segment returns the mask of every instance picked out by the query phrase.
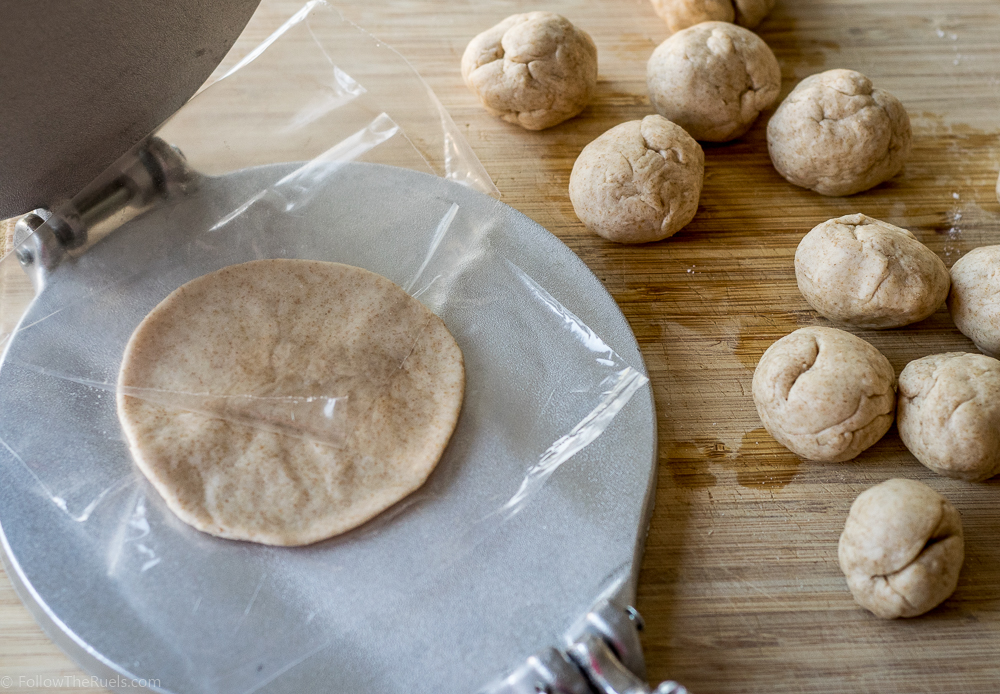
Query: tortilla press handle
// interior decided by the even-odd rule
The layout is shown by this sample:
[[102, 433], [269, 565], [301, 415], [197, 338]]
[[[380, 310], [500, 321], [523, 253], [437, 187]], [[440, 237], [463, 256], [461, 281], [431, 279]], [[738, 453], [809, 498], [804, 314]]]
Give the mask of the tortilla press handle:
[[36, 291], [41, 291], [47, 277], [65, 258], [67, 251], [86, 245], [91, 229], [129, 207], [136, 213], [156, 199], [170, 197], [187, 191], [195, 178], [180, 151], [159, 138], [152, 137], [121, 158], [112, 169], [72, 200], [54, 210], [39, 208], [22, 217], [15, 226], [13, 242], [17, 259], [31, 279]]
[[570, 646], [567, 654], [583, 671], [593, 689], [600, 694], [688, 694], [686, 688], [673, 681], [665, 681], [653, 690], [633, 672], [624, 666], [606, 641], [590, 633]]
[[674, 681], [665, 681], [652, 690], [644, 681], [645, 669], [638, 632], [643, 626], [642, 618], [633, 607], [623, 608], [609, 600], [602, 600], [569, 630], [567, 637], [569, 644], [564, 651], [550, 648], [528, 658], [527, 662], [498, 684], [485, 690], [480, 694], [688, 694], [687, 689]]

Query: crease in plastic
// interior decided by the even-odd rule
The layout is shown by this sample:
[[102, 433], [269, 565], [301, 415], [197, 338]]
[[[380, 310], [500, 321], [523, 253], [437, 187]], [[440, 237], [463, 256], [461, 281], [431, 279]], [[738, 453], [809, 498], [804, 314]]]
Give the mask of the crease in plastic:
[[[550, 445], [535, 464], [529, 468], [519, 489], [500, 509], [500, 513], [509, 518], [518, 512], [542, 486], [557, 469], [600, 435], [619, 411], [625, 406], [637, 390], [648, 383], [648, 378], [629, 365], [605, 377], [601, 384], [604, 389], [594, 408], [567, 433], [561, 436]], [[508, 261], [509, 265], [524, 286], [538, 301], [561, 321], [565, 329], [595, 355], [595, 361], [606, 366], [613, 367], [620, 365], [621, 361], [610, 347], [575, 315], [563, 306], [540, 285], [516, 265]]]

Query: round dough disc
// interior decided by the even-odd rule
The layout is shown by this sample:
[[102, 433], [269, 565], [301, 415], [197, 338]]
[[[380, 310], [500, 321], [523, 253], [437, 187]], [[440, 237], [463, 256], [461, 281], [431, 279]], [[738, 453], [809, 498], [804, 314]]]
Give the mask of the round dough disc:
[[178, 517], [198, 529], [222, 537], [279, 545], [302, 545], [325, 539], [360, 525], [420, 487], [437, 464], [456, 425], [464, 392], [463, 355], [443, 321], [389, 280], [361, 268], [329, 262], [272, 259], [230, 266], [188, 282], [166, 297], [138, 326], [126, 347], [118, 382], [118, 413], [136, 463]]

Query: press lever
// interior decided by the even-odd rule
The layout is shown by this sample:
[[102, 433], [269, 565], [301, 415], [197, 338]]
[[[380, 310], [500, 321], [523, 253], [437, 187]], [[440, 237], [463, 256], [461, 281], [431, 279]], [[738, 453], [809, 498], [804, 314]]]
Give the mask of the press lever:
[[526, 663], [501, 682], [484, 690], [483, 694], [689, 694], [684, 687], [673, 681], [665, 681], [652, 690], [645, 681], [645, 668], [638, 633], [643, 624], [639, 613], [632, 607], [623, 608], [608, 600], [602, 600], [569, 630], [567, 637], [569, 644], [565, 651], [549, 648], [528, 658]]

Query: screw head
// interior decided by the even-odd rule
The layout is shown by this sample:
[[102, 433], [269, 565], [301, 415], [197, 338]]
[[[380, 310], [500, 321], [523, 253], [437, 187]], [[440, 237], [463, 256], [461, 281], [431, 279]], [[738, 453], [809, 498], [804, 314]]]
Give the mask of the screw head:
[[627, 609], [628, 618], [633, 622], [637, 631], [643, 631], [644, 627], [644, 620], [639, 612], [633, 606], [628, 606]]

